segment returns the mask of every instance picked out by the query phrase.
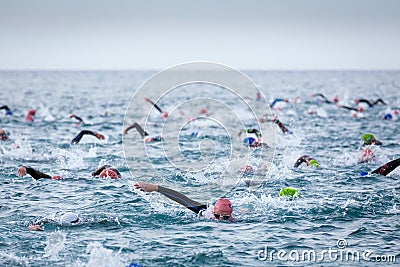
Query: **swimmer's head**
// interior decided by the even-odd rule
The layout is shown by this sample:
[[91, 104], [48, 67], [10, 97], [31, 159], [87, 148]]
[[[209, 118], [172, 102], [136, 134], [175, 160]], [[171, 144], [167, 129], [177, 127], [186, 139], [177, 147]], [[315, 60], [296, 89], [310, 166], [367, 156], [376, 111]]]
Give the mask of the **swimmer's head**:
[[367, 133], [362, 136], [362, 141], [363, 141], [365, 145], [369, 145], [373, 144], [378, 145], [382, 145], [382, 143], [378, 140], [377, 140], [373, 134]]
[[387, 114], [385, 114], [383, 119], [386, 120], [390, 120], [394, 117], [389, 113]]
[[169, 113], [168, 112], [164, 112], [161, 114], [161, 118], [166, 119], [169, 115]]
[[99, 174], [100, 178], [107, 178], [116, 179], [120, 178], [116, 171], [113, 170], [108, 168], [106, 168]]
[[338, 103], [339, 102], [339, 98], [337, 95], [333, 100], [334, 103]]
[[248, 137], [243, 139], [243, 144], [246, 146], [250, 146], [254, 144], [255, 142], [255, 138], [251, 137]]
[[316, 168], [320, 167], [320, 165], [318, 161], [314, 159], [312, 159], [308, 164], [309, 166], [318, 167]]
[[72, 212], [68, 212], [64, 214], [60, 217], [60, 222], [62, 223], [69, 224], [74, 223], [78, 223], [80, 221], [78, 215]]
[[3, 141], [7, 140], [9, 136], [9, 132], [5, 130], [1, 129], [0, 130], [0, 140], [4, 140]]
[[233, 209], [232, 204], [229, 200], [225, 198], [220, 198], [216, 203], [214, 207], [213, 213], [215, 218], [219, 220], [227, 220], [231, 221], [232, 219], [232, 215]]
[[254, 168], [252, 166], [248, 165], [246, 165], [246, 167], [241, 168], [240, 171], [244, 173], [252, 173], [254, 172]]
[[36, 110], [32, 109], [31, 109], [28, 111], [28, 115], [30, 115], [34, 116], [36, 114]]
[[294, 198], [301, 197], [301, 196], [298, 190], [294, 188], [288, 187], [286, 188], [282, 188], [279, 193], [279, 197], [288, 197], [292, 199]]

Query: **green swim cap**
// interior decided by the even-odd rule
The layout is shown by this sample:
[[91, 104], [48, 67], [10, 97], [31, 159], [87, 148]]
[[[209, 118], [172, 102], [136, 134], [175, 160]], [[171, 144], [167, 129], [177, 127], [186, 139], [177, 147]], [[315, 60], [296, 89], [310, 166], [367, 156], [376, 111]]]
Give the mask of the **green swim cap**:
[[365, 133], [362, 137], [362, 141], [363, 140], [365, 144], [369, 145], [373, 144], [372, 143], [375, 139], [374, 135], [372, 134], [368, 134], [370, 133], [366, 134]]
[[286, 188], [282, 188], [279, 193], [279, 194], [280, 197], [284, 196], [292, 198], [301, 197], [301, 196], [298, 190], [294, 188], [288, 187]]
[[314, 159], [313, 159], [309, 162], [309, 166], [318, 167], [320, 167], [320, 165], [318, 161]]

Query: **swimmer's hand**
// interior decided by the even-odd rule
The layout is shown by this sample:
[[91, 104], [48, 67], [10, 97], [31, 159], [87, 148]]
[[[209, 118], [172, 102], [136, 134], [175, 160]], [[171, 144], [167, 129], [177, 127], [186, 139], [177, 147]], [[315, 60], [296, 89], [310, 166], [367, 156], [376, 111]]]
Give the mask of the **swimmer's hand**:
[[26, 175], [27, 171], [25, 166], [21, 166], [18, 170], [18, 176], [23, 177]]
[[105, 138], [105, 136], [99, 133], [95, 133], [95, 137], [97, 137], [99, 139], [104, 140]]
[[32, 224], [28, 226], [28, 229], [31, 231], [44, 231], [43, 227], [39, 226], [41, 225], [36, 225]]
[[148, 192], [158, 191], [158, 185], [144, 182], [139, 182], [134, 185], [136, 189], [140, 189], [141, 191]]

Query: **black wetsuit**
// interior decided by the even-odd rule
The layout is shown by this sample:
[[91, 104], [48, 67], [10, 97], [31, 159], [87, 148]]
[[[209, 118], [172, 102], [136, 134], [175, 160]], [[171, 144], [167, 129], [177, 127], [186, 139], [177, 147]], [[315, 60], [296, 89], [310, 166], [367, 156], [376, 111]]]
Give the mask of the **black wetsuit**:
[[84, 135], [91, 135], [96, 136], [96, 132], [95, 132], [88, 130], [82, 130], [76, 137], [75, 136], [71, 142], [71, 144], [78, 144]]
[[135, 122], [135, 123], [127, 127], [124, 131], [125, 134], [128, 133], [129, 130], [133, 128], [134, 128], [138, 131], [142, 138], [144, 138], [144, 137], [149, 135], [139, 124]]
[[25, 167], [28, 174], [32, 176], [35, 180], [37, 180], [41, 178], [51, 179], [53, 178], [49, 175], [34, 169], [35, 168], [33, 168], [29, 166], [25, 166], [24, 164], [24, 168]]
[[393, 160], [383, 165], [371, 172], [372, 173], [380, 174], [381, 175], [385, 176], [387, 175], [395, 169], [400, 165], [400, 158]]
[[323, 98], [324, 102], [330, 104], [334, 103], [333, 102], [327, 99], [323, 94], [319, 93], [318, 94], [314, 94], [313, 97], [317, 96], [321, 96], [319, 97]]
[[7, 105], [4, 105], [0, 107], [0, 111], [1, 109], [5, 109], [6, 113], [6, 115], [12, 115], [13, 114]]
[[382, 103], [383, 105], [387, 105], [386, 104], [383, 100], [379, 98], [380, 99], [378, 99], [372, 103], [369, 100], [365, 99], [358, 99], [357, 101], [360, 103], [364, 103], [368, 104], [369, 107], [373, 107], [375, 105], [379, 103]]
[[198, 214], [207, 209], [207, 205], [202, 204], [195, 201], [176, 191], [171, 189], [160, 186], [158, 186], [158, 192], [162, 194], [172, 200], [184, 206], [194, 212]]
[[315, 159], [307, 155], [304, 155], [302, 156], [301, 157], [297, 159], [296, 163], [294, 165], [295, 168], [299, 167], [302, 163], [307, 163], [308, 166], [308, 163], [312, 160], [313, 160]]

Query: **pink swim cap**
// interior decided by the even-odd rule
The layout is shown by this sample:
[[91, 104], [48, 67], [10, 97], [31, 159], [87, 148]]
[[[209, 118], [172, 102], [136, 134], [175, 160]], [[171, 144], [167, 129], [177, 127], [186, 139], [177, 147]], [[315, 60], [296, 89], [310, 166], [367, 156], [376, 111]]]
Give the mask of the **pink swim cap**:
[[224, 198], [222, 198], [218, 200], [215, 205], [214, 210], [217, 209], [218, 209], [219, 212], [225, 212], [231, 214], [232, 214], [233, 210], [232, 204], [229, 199]]

